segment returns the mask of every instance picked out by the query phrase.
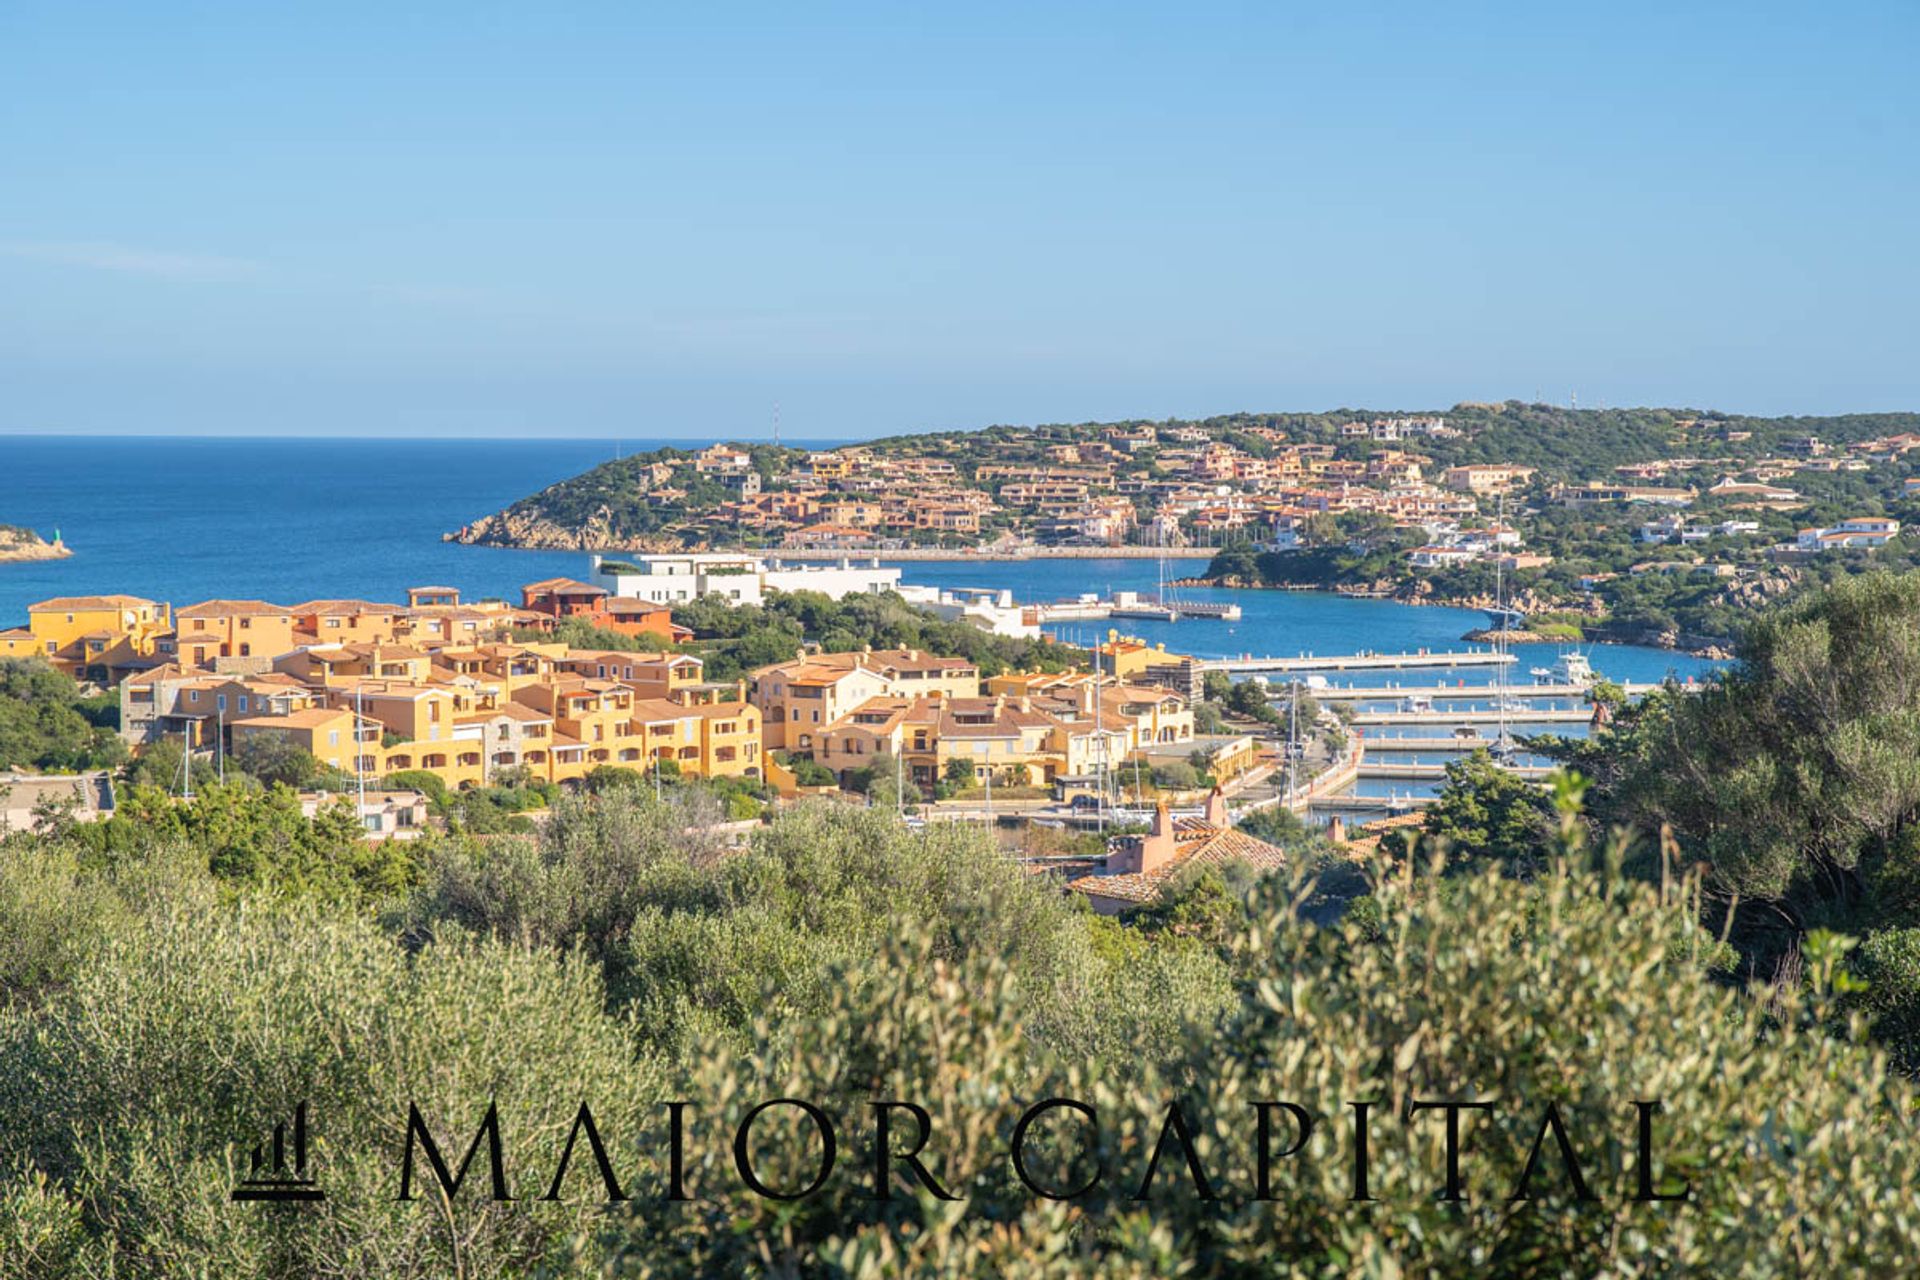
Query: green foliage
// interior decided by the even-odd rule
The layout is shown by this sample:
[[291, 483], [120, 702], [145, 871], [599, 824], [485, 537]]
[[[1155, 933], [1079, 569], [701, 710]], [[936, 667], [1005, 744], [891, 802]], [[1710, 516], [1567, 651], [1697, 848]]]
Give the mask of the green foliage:
[[125, 747], [114, 731], [118, 720], [117, 701], [110, 713], [99, 699], [81, 699], [77, 684], [39, 658], [25, 659], [0, 659], [0, 769], [30, 768], [55, 773], [112, 767], [127, 759]]
[[[590, 968], [567, 958], [496, 943], [447, 940], [410, 956], [363, 917], [295, 906], [196, 911], [169, 902], [84, 966], [64, 989], [33, 1013], [0, 1017], [0, 1164], [14, 1168], [27, 1157], [47, 1181], [12, 1179], [0, 1186], [0, 1240], [32, 1232], [56, 1250], [86, 1250], [124, 1276], [225, 1275], [267, 1277], [519, 1274], [592, 1220], [591, 1201], [541, 1202], [561, 1138], [585, 1095], [609, 1130], [635, 1132], [643, 1105], [658, 1094], [657, 1073], [601, 1009], [604, 997]], [[492, 1204], [470, 1186], [448, 1203], [429, 1184], [426, 1202], [397, 1202], [395, 1172], [409, 1103], [418, 1105], [440, 1144], [456, 1162], [489, 1100], [499, 1105], [513, 1204]], [[317, 1119], [327, 1198], [322, 1212], [252, 1212], [226, 1202], [226, 1191], [245, 1170], [244, 1150], [305, 1100]]]
[[[183, 774], [182, 762], [183, 748], [176, 738], [164, 738], [145, 747], [125, 768], [125, 779], [128, 784], [177, 791], [181, 789]], [[186, 772], [195, 788], [213, 785], [218, 777], [215, 763], [196, 756], [188, 765]]]
[[1174, 760], [1154, 764], [1149, 772], [1155, 788], [1177, 791], [1191, 790], [1200, 785], [1200, 773], [1189, 761]]
[[1460, 862], [1486, 859], [1516, 873], [1525, 873], [1538, 863], [1549, 828], [1549, 801], [1539, 788], [1497, 765], [1483, 749], [1446, 764], [1446, 778], [1433, 805], [1426, 811], [1425, 832], [1446, 842], [1450, 858]]
[[424, 795], [437, 805], [445, 801], [448, 795], [448, 785], [435, 773], [425, 770], [400, 770], [385, 775], [380, 784], [383, 789], [390, 790], [414, 791]]
[[[1093, 917], [958, 825], [908, 832], [886, 813], [815, 802], [784, 815], [733, 854], [712, 833], [712, 794], [692, 786], [565, 797], [537, 837], [425, 841], [426, 876], [388, 921], [349, 901], [222, 892], [196, 857], [147, 861], [15, 836], [0, 856], [0, 932], [42, 940], [0, 955], [14, 1001], [0, 1025], [0, 1276], [700, 1276], [733, 1274], [1070, 1277], [1299, 1275], [1864, 1274], [1920, 1248], [1910, 1089], [1854, 1042], [1845, 1002], [1872, 998], [1874, 976], [1907, 965], [1909, 944], [1810, 937], [1805, 981], [1760, 998], [1699, 976], [1711, 946], [1688, 878], [1665, 891], [1620, 875], [1617, 848], [1592, 870], [1572, 790], [1561, 793], [1548, 864], [1525, 883], [1472, 871], [1440, 880], [1373, 866], [1374, 890], [1343, 920], [1317, 924], [1294, 909], [1313, 892], [1301, 869], [1252, 882], [1229, 866], [1186, 874], [1136, 925]], [[841, 1162], [817, 1196], [783, 1203], [741, 1189], [725, 1141], [751, 1106], [777, 1096], [817, 1101], [840, 1130]], [[1051, 1093], [1087, 1099], [1102, 1117], [1091, 1151], [1107, 1175], [1072, 1205], [1034, 1197], [1012, 1178], [1006, 1141], [1021, 1108]], [[449, 1201], [397, 1202], [394, 1172], [411, 1101], [456, 1162], [489, 1100], [498, 1104], [512, 1204], [469, 1186]], [[304, 1098], [318, 1119], [326, 1203], [287, 1213], [243, 1211], [225, 1199], [249, 1146]], [[904, 1176], [886, 1201], [869, 1196], [873, 1098], [914, 1099], [931, 1113], [925, 1164], [959, 1202], [918, 1195]], [[1318, 1121], [1306, 1157], [1277, 1164], [1271, 1203], [1251, 1200], [1249, 1102], [1297, 1101]], [[582, 1145], [561, 1201], [541, 1199], [581, 1099], [589, 1100], [630, 1203], [610, 1208]], [[1412, 1098], [1491, 1099], [1495, 1110], [1464, 1125], [1465, 1204], [1434, 1199], [1446, 1166], [1438, 1117], [1402, 1118]], [[1579, 1204], [1550, 1144], [1523, 1211], [1507, 1201], [1548, 1100], [1559, 1105], [1596, 1202]], [[1196, 1198], [1172, 1149], [1148, 1199], [1133, 1198], [1167, 1104], [1180, 1098], [1218, 1202]], [[1634, 1097], [1665, 1100], [1656, 1128], [1662, 1187], [1691, 1183], [1689, 1204], [1635, 1205]], [[816, 1151], [775, 1111], [756, 1128], [755, 1169], [776, 1187], [809, 1182]], [[665, 1098], [692, 1099], [685, 1203], [662, 1198]], [[1352, 1101], [1374, 1099], [1369, 1206], [1352, 1208]], [[1043, 1126], [1030, 1152], [1036, 1177], [1062, 1182], [1077, 1146], [1073, 1128]]]
[[581, 781], [583, 788], [590, 793], [600, 793], [616, 788], [634, 789], [647, 785], [647, 777], [639, 770], [627, 767], [611, 765], [600, 765], [589, 771]]
[[1309, 840], [1313, 834], [1302, 818], [1282, 805], [1277, 804], [1249, 812], [1239, 818], [1236, 824], [1243, 832], [1256, 838], [1284, 848]]
[[521, 643], [558, 642], [577, 649], [646, 653], [675, 652], [678, 648], [669, 637], [646, 631], [636, 635], [613, 629], [596, 626], [584, 618], [570, 617], [558, 621], [551, 634], [539, 628], [514, 628], [511, 634], [513, 639]]
[[75, 825], [67, 838], [97, 857], [147, 856], [168, 845], [186, 845], [204, 853], [210, 873], [229, 883], [266, 888], [287, 895], [311, 895], [345, 901], [394, 893], [404, 888], [413, 875], [410, 856], [402, 842], [367, 843], [350, 801], [344, 798], [321, 808], [311, 820], [303, 815], [297, 795], [281, 784], [264, 790], [248, 779], [200, 785], [191, 801], [183, 803], [159, 788], [137, 783], [122, 789], [115, 812], [108, 820]]
[[1876, 931], [1865, 938], [1851, 967], [1866, 984], [1858, 1003], [1873, 1018], [1875, 1037], [1888, 1046], [1901, 1066], [1910, 1074], [1920, 1070], [1920, 926]]
[[1589, 744], [1561, 750], [1595, 780], [1595, 816], [1649, 833], [1668, 827], [1686, 857], [1708, 863], [1719, 898], [1741, 897], [1732, 936], [1762, 975], [1792, 953], [1804, 932], [1822, 925], [1855, 934], [1920, 924], [1920, 625], [1920, 575], [1869, 574], [1843, 580], [1760, 618], [1748, 629], [1735, 669], [1697, 695], [1666, 694], [1621, 711], [1611, 729]]
[[764, 665], [791, 660], [809, 640], [829, 651], [896, 648], [917, 648], [974, 662], [985, 677], [1013, 670], [1061, 671], [1081, 659], [1081, 652], [1045, 637], [1033, 640], [997, 636], [963, 622], [948, 622], [907, 603], [894, 593], [852, 595], [837, 601], [819, 592], [770, 593], [763, 606], [734, 605], [712, 596], [675, 607], [675, 621], [691, 628], [703, 643], [695, 645], [705, 659], [707, 679], [728, 681]]
[[837, 780], [833, 772], [825, 766], [807, 756], [797, 756], [782, 752], [775, 754], [780, 763], [794, 773], [797, 785], [803, 787], [831, 786], [836, 784]]
[[230, 757], [230, 764], [266, 785], [279, 784], [299, 790], [320, 789], [339, 790], [352, 783], [351, 775], [322, 764], [307, 750], [276, 733], [243, 736]]

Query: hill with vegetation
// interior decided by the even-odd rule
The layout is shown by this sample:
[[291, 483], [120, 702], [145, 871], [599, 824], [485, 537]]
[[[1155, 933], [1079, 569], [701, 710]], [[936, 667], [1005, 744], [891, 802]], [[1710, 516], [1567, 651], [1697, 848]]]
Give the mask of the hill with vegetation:
[[[1545, 482], [1604, 480], [1619, 466], [1656, 460], [1683, 448], [1689, 455], [1733, 463], [1765, 457], [1793, 438], [1816, 434], [1837, 445], [1920, 429], [1920, 413], [1765, 418], [1689, 409], [1642, 408], [1578, 409], [1510, 401], [1417, 412], [1344, 409], [1315, 413], [1242, 413], [1203, 418], [1011, 426], [883, 437], [857, 446], [880, 459], [938, 459], [953, 465], [955, 485], [991, 491], [978, 477], [981, 466], [1045, 465], [1059, 446], [1100, 441], [1111, 432], [1195, 430], [1261, 459], [1284, 447], [1263, 433], [1283, 433], [1288, 445], [1328, 445], [1344, 457], [1364, 457], [1372, 444], [1342, 437], [1342, 425], [1393, 416], [1442, 416], [1456, 434], [1418, 440], [1416, 448], [1436, 469], [1472, 463], [1505, 463], [1536, 468]], [[755, 546], [766, 539], [718, 516], [737, 492], [697, 469], [697, 451], [665, 447], [613, 460], [541, 490], [446, 535], [451, 540], [491, 545], [580, 549], [628, 548], [657, 551]], [[807, 450], [741, 442], [765, 491], [808, 485]], [[1121, 459], [1113, 479], [1164, 480], [1179, 473], [1163, 464], [1165, 440]], [[946, 542], [978, 541], [1015, 527], [1012, 521], [987, 517], [977, 538]]]

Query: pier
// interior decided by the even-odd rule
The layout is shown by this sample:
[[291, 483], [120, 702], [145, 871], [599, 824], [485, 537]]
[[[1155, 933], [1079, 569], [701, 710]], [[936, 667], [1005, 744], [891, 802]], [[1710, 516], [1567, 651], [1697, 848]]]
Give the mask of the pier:
[[1469, 753], [1478, 750], [1490, 750], [1496, 744], [1493, 736], [1469, 736], [1423, 737], [1388, 737], [1368, 736], [1364, 740], [1369, 752], [1438, 753], [1452, 752]]
[[[1491, 723], [1501, 721], [1522, 725], [1545, 723], [1585, 723], [1591, 720], [1593, 712], [1588, 708], [1567, 709], [1531, 709], [1523, 710], [1469, 709], [1446, 711], [1362, 711], [1352, 715], [1351, 722], [1356, 725], [1452, 725], [1468, 723]], [[1376, 750], [1384, 748], [1380, 739], [1370, 739], [1367, 744]]]
[[[1485, 700], [1499, 695], [1500, 689], [1493, 685], [1436, 684], [1426, 685], [1354, 686], [1350, 687], [1303, 685], [1301, 691], [1319, 702], [1386, 701], [1416, 696], [1436, 702]], [[1510, 685], [1505, 688], [1506, 696], [1520, 700], [1588, 698], [1593, 686], [1571, 685]], [[1657, 684], [1637, 682], [1619, 684], [1628, 696], [1639, 696], [1659, 688]]]
[[[1439, 764], [1401, 764], [1371, 760], [1359, 768], [1359, 777], [1365, 779], [1420, 780], [1443, 780], [1447, 766]], [[1552, 772], [1553, 766], [1502, 764], [1501, 769], [1521, 778], [1540, 779], [1547, 777]]]
[[1340, 794], [1316, 798], [1311, 802], [1311, 810], [1316, 813], [1353, 812], [1390, 813], [1405, 812], [1429, 807], [1438, 799], [1433, 795], [1409, 795], [1385, 797]]
[[1243, 655], [1238, 658], [1201, 660], [1198, 664], [1203, 671], [1220, 671], [1231, 675], [1273, 672], [1316, 672], [1350, 670], [1443, 669], [1510, 665], [1519, 661], [1513, 654], [1496, 652], [1490, 648], [1464, 651], [1418, 651], [1396, 654], [1368, 653], [1318, 656], [1305, 654], [1289, 657]]

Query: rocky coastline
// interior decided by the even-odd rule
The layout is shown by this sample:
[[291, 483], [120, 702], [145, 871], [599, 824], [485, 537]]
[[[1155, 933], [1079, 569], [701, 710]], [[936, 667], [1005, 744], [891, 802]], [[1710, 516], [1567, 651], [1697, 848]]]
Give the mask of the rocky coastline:
[[72, 553], [58, 535], [51, 541], [47, 541], [31, 530], [20, 526], [0, 525], [0, 563], [56, 560], [69, 557]]

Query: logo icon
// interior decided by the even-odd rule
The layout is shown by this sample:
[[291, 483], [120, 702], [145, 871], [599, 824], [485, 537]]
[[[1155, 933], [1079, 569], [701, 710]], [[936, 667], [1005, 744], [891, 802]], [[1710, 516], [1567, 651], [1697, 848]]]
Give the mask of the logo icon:
[[287, 1124], [275, 1123], [270, 1143], [257, 1144], [252, 1150], [249, 1174], [231, 1193], [232, 1201], [321, 1201], [325, 1196], [313, 1180], [306, 1176], [306, 1131], [307, 1103], [303, 1101], [296, 1106], [292, 1123], [291, 1166], [288, 1162]]

